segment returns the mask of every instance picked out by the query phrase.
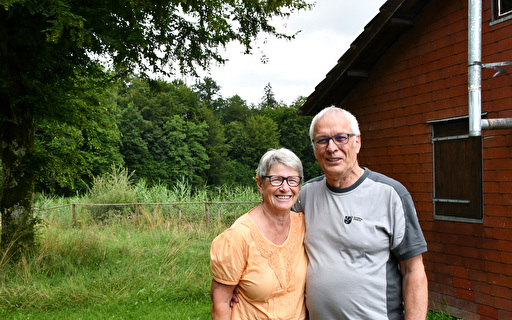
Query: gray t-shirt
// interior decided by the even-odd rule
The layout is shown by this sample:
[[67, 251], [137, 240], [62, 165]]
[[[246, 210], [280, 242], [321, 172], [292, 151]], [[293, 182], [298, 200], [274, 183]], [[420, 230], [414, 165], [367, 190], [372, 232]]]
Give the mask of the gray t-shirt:
[[328, 185], [324, 175], [308, 181], [302, 188], [294, 210], [305, 212], [306, 228], [305, 245], [309, 260], [306, 285], [306, 302], [311, 320], [370, 319], [403, 319], [402, 277], [399, 268], [399, 261], [411, 258], [426, 251], [427, 246], [418, 221], [413, 201], [408, 191], [397, 181], [365, 168], [365, 172], [353, 186], [341, 189]]

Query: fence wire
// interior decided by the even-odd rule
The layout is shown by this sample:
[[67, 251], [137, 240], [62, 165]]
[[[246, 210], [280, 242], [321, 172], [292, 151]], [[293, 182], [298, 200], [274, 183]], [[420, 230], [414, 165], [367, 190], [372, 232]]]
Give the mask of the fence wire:
[[102, 222], [117, 218], [123, 218], [132, 219], [136, 221], [145, 217], [159, 218], [171, 221], [176, 221], [188, 223], [203, 222], [208, 224], [214, 222], [226, 225], [230, 225], [240, 216], [246, 213], [253, 207], [260, 203], [259, 201], [227, 202], [202, 201], [198, 202], [182, 202], [160, 203], [125, 203], [105, 204], [73, 203], [44, 208], [34, 208], [41, 217], [54, 220], [57, 219], [64, 221], [74, 227], [81, 225], [89, 219]]

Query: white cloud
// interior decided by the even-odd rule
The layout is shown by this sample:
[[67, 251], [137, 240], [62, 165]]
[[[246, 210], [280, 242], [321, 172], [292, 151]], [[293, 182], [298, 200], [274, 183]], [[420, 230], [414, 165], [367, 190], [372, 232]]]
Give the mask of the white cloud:
[[[286, 31], [290, 33], [302, 30], [293, 41], [288, 41], [271, 38], [264, 43], [264, 38], [259, 39], [254, 47], [253, 55], [244, 55], [241, 47], [233, 43], [228, 46], [226, 52], [229, 61], [223, 66], [213, 66], [210, 75], [221, 87], [221, 94], [225, 99], [237, 94], [249, 103], [256, 104], [260, 102], [265, 87], [269, 82], [277, 99], [289, 105], [300, 96], [308, 96], [313, 92], [316, 85], [324, 79], [326, 74], [334, 67], [338, 60], [364, 28], [377, 13], [385, 0], [366, 0], [362, 1], [344, 0], [322, 0], [317, 2], [313, 10], [296, 14], [287, 21], [276, 23], [276, 27], [286, 24]], [[260, 60], [262, 51], [268, 59], [268, 63], [262, 64]]]

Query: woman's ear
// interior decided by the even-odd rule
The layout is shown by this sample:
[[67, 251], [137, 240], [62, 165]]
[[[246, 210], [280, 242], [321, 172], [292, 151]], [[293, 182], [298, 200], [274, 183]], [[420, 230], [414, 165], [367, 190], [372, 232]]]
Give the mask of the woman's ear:
[[255, 177], [260, 194], [263, 194], [263, 179], [259, 177]]

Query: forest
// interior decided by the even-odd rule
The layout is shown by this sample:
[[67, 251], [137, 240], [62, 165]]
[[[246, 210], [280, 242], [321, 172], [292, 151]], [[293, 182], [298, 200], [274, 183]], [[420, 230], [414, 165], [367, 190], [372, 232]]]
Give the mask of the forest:
[[131, 77], [93, 90], [88, 84], [93, 80], [83, 80], [82, 90], [77, 90], [67, 102], [72, 105], [67, 109], [77, 111], [67, 115], [59, 122], [41, 117], [35, 123], [35, 152], [37, 161], [35, 179], [36, 192], [64, 196], [87, 192], [94, 177], [110, 171], [112, 166], [123, 167], [130, 172], [135, 183], [142, 179], [148, 186], [159, 184], [169, 187], [178, 182], [184, 182], [193, 187], [216, 186], [254, 186], [254, 177], [259, 158], [269, 148], [287, 147], [302, 158], [306, 180], [322, 173], [314, 158], [308, 132], [311, 117], [297, 115], [297, 111], [305, 98], [299, 97], [290, 107], [278, 101], [270, 83], [262, 90], [261, 102], [257, 105], [248, 105], [244, 99], [237, 95], [226, 98], [219, 95], [220, 88], [213, 79], [207, 77], [188, 87], [183, 80], [168, 81]]
[[[101, 175], [114, 165], [131, 171], [136, 182], [143, 178], [148, 185], [155, 183], [166, 185], [179, 181], [196, 186], [227, 184], [242, 185], [251, 183], [256, 161], [266, 149], [284, 145], [302, 155], [308, 142], [300, 138], [307, 130], [307, 119], [298, 117], [294, 106], [286, 107], [268, 98], [259, 106], [248, 106], [241, 97], [221, 98], [213, 80], [205, 79], [189, 87], [176, 75], [197, 77], [199, 70], [208, 70], [211, 64], [225, 64], [224, 50], [227, 44], [235, 42], [242, 45], [245, 54], [253, 53], [253, 44], [260, 33], [283, 40], [292, 40], [299, 31], [279, 30], [273, 23], [274, 18], [286, 19], [297, 12], [311, 9], [313, 5], [301, 0], [279, 1], [197, 1], [139, 0], [119, 2], [64, 0], [36, 1], [0, 0], [0, 149], [2, 172], [0, 203], [1, 225], [0, 249], [17, 254], [35, 246], [35, 228], [38, 222], [33, 213], [34, 194], [41, 192], [64, 196], [85, 192], [95, 176]], [[172, 80], [153, 79], [152, 74]]]

